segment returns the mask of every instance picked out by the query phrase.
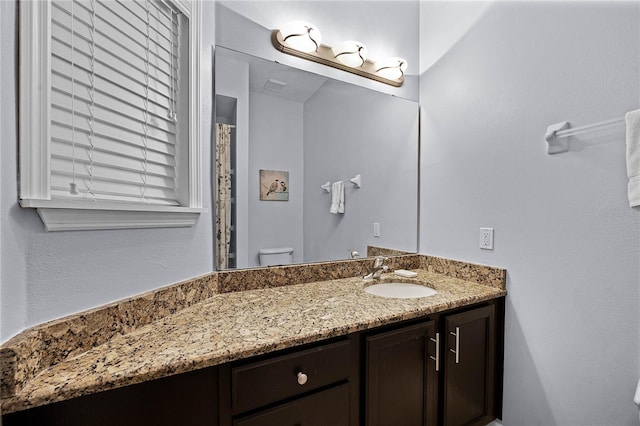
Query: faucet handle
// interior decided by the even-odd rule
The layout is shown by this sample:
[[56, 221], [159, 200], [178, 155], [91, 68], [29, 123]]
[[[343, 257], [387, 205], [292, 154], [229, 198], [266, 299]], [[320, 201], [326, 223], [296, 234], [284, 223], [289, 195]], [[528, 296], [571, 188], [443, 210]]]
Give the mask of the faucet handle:
[[383, 256], [376, 256], [374, 262], [374, 267], [377, 268], [382, 267], [383, 265], [384, 260], [388, 259], [387, 258]]
[[383, 265], [384, 260], [388, 257], [380, 256], [376, 256], [374, 259], [374, 264], [372, 269], [369, 274], [365, 275], [364, 278], [365, 279], [379, 278], [381, 274], [389, 270], [389, 268], [387, 265]]

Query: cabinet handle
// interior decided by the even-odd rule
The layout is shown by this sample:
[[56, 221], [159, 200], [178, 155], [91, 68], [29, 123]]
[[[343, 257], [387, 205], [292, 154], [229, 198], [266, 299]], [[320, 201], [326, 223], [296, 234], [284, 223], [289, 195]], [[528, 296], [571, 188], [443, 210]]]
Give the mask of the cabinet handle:
[[460, 349], [460, 331], [459, 327], [454, 328], [456, 329], [455, 334], [454, 332], [450, 332], [450, 334], [455, 336], [455, 351], [454, 349], [450, 349], [451, 352], [455, 354], [455, 363], [459, 365], [459, 361], [460, 353], [459, 355]]
[[440, 348], [440, 333], [436, 333], [435, 340], [434, 338], [430, 338], [431, 342], [435, 342], [435, 357], [431, 356], [429, 357], [435, 361], [435, 371], [438, 372], [439, 370], [440, 362], [439, 358]]
[[307, 375], [301, 372], [298, 372], [297, 375], [297, 381], [299, 385], [303, 385], [307, 383], [308, 378]]

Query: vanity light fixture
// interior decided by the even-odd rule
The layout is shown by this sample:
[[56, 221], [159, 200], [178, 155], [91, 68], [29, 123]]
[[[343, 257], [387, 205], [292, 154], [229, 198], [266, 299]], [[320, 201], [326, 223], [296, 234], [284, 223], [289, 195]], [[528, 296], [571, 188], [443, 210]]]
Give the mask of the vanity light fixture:
[[404, 73], [407, 67], [407, 62], [399, 58], [391, 58], [395, 61], [378, 63], [367, 58], [367, 49], [362, 43], [355, 41], [347, 41], [340, 43], [333, 47], [321, 44], [320, 31], [313, 25], [299, 20], [286, 24], [272, 32], [272, 45], [281, 52], [329, 66], [396, 87], [402, 86], [404, 79]]

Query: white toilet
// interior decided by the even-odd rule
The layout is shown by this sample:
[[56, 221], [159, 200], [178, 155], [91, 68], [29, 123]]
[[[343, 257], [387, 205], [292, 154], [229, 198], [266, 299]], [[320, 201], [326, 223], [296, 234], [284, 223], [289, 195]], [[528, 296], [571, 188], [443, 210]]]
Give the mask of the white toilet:
[[277, 248], [264, 248], [259, 250], [259, 260], [260, 266], [282, 265], [291, 264], [293, 261], [293, 248], [287, 247], [281, 247]]

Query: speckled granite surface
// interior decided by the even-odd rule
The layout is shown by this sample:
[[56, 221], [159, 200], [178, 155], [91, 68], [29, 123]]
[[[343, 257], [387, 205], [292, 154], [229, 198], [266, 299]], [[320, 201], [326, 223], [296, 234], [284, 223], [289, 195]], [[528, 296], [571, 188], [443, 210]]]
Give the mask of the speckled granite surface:
[[219, 293], [216, 273], [188, 280], [107, 305], [39, 325], [26, 330], [8, 341], [0, 347], [0, 397], [4, 399], [19, 392], [28, 381], [40, 372], [65, 359], [70, 358], [105, 343], [115, 336], [125, 334]]
[[368, 245], [367, 248], [367, 257], [383, 256], [387, 256], [402, 255], [412, 254], [411, 252], [383, 247]]
[[420, 264], [419, 268], [435, 273], [442, 274], [449, 276], [500, 288], [505, 288], [506, 278], [506, 270], [486, 266], [430, 256], [420, 256]]
[[491, 299], [505, 295], [505, 270], [418, 255], [388, 259], [392, 269], [413, 269], [419, 272], [418, 281], [438, 290], [438, 294], [429, 298], [408, 300], [378, 298], [363, 292], [365, 282], [360, 278], [346, 278], [360, 275], [371, 263], [370, 259], [214, 273], [123, 301], [29, 329], [2, 345], [0, 359], [3, 382], [2, 412], [7, 413], [209, 366], [411, 318]]
[[[220, 293], [290, 285], [292, 283], [300, 284], [313, 282], [321, 280], [327, 280], [366, 275], [373, 264], [373, 259], [361, 259], [314, 263], [302, 265], [291, 265], [252, 269], [223, 271], [216, 273]], [[389, 257], [385, 262], [391, 269], [411, 269], [420, 267], [421, 255], [406, 255]]]

